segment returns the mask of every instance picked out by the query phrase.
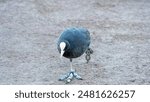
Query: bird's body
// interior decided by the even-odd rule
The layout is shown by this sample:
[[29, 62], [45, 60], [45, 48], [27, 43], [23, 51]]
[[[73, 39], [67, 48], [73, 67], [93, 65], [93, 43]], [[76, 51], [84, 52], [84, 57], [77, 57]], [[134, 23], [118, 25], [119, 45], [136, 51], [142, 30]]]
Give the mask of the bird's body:
[[72, 59], [75, 58], [79, 57], [84, 53], [86, 52], [87, 56], [86, 55], [86, 59], [88, 55], [88, 58], [90, 58], [90, 54], [91, 54], [89, 46], [90, 44], [90, 34], [88, 30], [84, 28], [77, 28], [73, 27], [75, 28], [69, 28], [63, 31], [60, 36], [58, 40], [57, 45], [58, 50], [61, 55], [61, 57], [63, 56], [70, 59], [71, 65], [71, 70], [68, 74], [63, 77], [62, 77], [58, 80], [67, 80], [65, 81], [70, 82], [73, 78], [74, 77], [81, 80], [82, 78], [75, 72], [76, 71], [72, 69]]
[[60, 53], [61, 51], [59, 47], [59, 44], [62, 42], [66, 42], [68, 44], [66, 50], [63, 55], [64, 57], [69, 58], [76, 58], [81, 56], [86, 50], [89, 46], [90, 44], [90, 34], [88, 30], [84, 28], [69, 28], [63, 32], [60, 36], [58, 42], [58, 49]]

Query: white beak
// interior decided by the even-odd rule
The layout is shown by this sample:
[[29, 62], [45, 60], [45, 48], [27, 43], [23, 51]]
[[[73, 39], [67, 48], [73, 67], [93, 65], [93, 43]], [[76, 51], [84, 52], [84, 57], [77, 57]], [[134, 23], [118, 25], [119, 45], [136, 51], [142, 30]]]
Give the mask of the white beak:
[[61, 50], [61, 54], [60, 57], [61, 59], [65, 51]]
[[66, 46], [66, 43], [65, 42], [61, 42], [60, 45], [60, 47], [61, 53], [60, 57], [61, 59], [65, 51], [64, 50]]

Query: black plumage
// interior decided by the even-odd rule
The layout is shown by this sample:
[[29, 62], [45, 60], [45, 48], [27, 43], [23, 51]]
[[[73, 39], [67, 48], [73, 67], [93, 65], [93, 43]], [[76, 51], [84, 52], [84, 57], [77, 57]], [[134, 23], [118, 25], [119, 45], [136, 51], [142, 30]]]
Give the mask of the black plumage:
[[67, 58], [76, 58], [82, 55], [86, 50], [89, 47], [90, 43], [90, 34], [88, 30], [84, 28], [69, 28], [65, 30], [60, 36], [58, 40], [58, 44], [57, 44], [59, 52], [61, 52], [60, 48], [59, 46], [61, 42], [65, 42], [66, 44], [65, 52], [64, 52], [63, 56]]
[[78, 28], [72, 27], [74, 28], [69, 28], [63, 31], [60, 36], [58, 40], [57, 45], [58, 50], [61, 55], [61, 57], [63, 56], [70, 59], [71, 65], [71, 71], [66, 75], [58, 79], [61, 81], [64, 80], [68, 83], [69, 82], [75, 77], [75, 78], [80, 80], [82, 79], [75, 71], [74, 69], [73, 71], [72, 64], [72, 59], [75, 58], [79, 57], [86, 52], [86, 57], [87, 63], [90, 59], [90, 55], [93, 51], [89, 48], [90, 42], [90, 35], [89, 31], [85, 28]]

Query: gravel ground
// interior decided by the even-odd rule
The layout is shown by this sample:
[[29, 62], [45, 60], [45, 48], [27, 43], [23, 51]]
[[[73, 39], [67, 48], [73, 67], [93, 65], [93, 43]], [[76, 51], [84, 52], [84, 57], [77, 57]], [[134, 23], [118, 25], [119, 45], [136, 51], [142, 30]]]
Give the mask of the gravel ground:
[[64, 85], [64, 82], [58, 81], [58, 78], [70, 70], [69, 60], [64, 57], [62, 62], [59, 57], [60, 56], [57, 50], [56, 43], [60, 33], [66, 28], [73, 26], [82, 27], [86, 27], [90, 31], [92, 39], [91, 43], [91, 47], [94, 51], [91, 61], [87, 64], [85, 59], [85, 55], [82, 56], [73, 60], [73, 66], [82, 77], [84, 80], [81, 81], [77, 80], [73, 80], [70, 84], [87, 85], [122, 85], [126, 84], [133, 85], [150, 84], [150, 0], [0, 0], [0, 84], [17, 85], [23, 84], [28, 85], [47, 85], [51, 84], [56, 85]]

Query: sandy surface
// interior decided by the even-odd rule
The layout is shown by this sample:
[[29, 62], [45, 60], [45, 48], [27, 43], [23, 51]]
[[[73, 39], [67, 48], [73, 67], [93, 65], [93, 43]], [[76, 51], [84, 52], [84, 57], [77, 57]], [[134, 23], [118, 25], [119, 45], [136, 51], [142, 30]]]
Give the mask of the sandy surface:
[[56, 43], [60, 33], [66, 28], [72, 26], [79, 26], [86, 27], [90, 31], [92, 39], [91, 48], [95, 51], [89, 64], [86, 64], [85, 55], [73, 60], [73, 66], [82, 77], [84, 80], [80, 81], [78, 80], [74, 80], [69, 84], [98, 84], [96, 85], [105, 84], [150, 84], [150, 0], [0, 0], [0, 84], [45, 84], [43, 85], [52, 84], [64, 84], [64, 82], [59, 82], [58, 78], [70, 70], [69, 60], [65, 58], [61, 61], [57, 50]]

